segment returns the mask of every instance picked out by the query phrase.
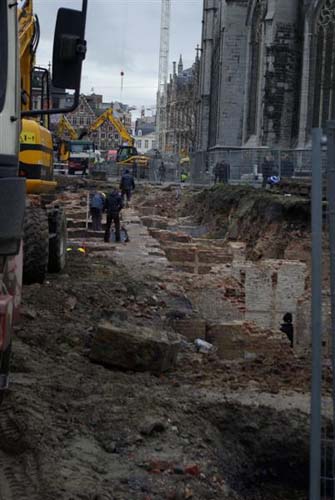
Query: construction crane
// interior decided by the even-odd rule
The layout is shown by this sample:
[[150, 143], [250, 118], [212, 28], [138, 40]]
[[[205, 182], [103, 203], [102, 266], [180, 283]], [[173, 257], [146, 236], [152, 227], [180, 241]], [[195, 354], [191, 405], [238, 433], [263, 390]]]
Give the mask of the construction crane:
[[157, 138], [156, 142], [159, 150], [164, 151], [166, 147], [165, 140], [165, 136], [164, 132], [166, 128], [166, 95], [168, 75], [169, 55], [170, 33], [171, 4], [171, 0], [161, 0], [161, 16], [160, 39], [159, 67], [157, 99], [156, 132]]
[[145, 156], [139, 155], [135, 145], [135, 140], [120, 120], [114, 116], [112, 108], [109, 108], [103, 113], [90, 125], [89, 129], [83, 131], [78, 139], [81, 139], [85, 136], [90, 134], [97, 130], [107, 122], [111, 123], [125, 144], [122, 145], [118, 148], [116, 160], [118, 164], [128, 166], [132, 165], [136, 162], [139, 167], [148, 167], [149, 163], [149, 159]]

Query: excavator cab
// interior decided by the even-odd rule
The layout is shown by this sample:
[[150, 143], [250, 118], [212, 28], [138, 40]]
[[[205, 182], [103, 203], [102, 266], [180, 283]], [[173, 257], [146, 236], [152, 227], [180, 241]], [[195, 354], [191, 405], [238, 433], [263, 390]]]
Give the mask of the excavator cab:
[[117, 153], [117, 157], [116, 161], [119, 162], [127, 161], [130, 158], [138, 155], [137, 149], [133, 146], [125, 145], [121, 146], [120, 146]]

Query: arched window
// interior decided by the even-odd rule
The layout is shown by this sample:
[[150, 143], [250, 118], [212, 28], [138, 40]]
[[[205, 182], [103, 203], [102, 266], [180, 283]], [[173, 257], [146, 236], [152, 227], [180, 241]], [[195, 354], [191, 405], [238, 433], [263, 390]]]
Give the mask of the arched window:
[[260, 95], [260, 88], [262, 72], [262, 60], [263, 28], [263, 24], [265, 9], [265, 4], [264, 0], [257, 0], [254, 11], [251, 23], [250, 55], [249, 97], [247, 129], [248, 137], [257, 134], [257, 119]]
[[335, 0], [324, 0], [319, 11], [316, 21], [316, 31], [315, 35], [316, 39], [315, 50], [314, 79], [313, 127], [321, 127], [325, 126], [328, 120], [335, 118]]

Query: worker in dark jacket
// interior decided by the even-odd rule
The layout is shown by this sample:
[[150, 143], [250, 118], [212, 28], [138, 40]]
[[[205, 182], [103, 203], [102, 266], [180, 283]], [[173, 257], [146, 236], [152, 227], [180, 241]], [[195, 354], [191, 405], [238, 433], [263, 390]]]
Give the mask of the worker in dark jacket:
[[281, 325], [280, 330], [287, 335], [287, 337], [290, 342], [290, 345], [292, 349], [294, 345], [294, 332], [293, 321], [293, 317], [291, 313], [286, 313], [283, 317], [283, 322]]
[[115, 238], [116, 242], [120, 242], [120, 211], [122, 210], [123, 206], [122, 198], [119, 192], [114, 188], [112, 192], [107, 196], [105, 205], [105, 209], [107, 213], [107, 217], [106, 228], [104, 239], [105, 243], [110, 241], [110, 235], [111, 225], [113, 221], [115, 225]]
[[129, 170], [125, 170], [124, 174], [122, 176], [120, 184], [120, 188], [123, 201], [126, 196], [127, 202], [129, 202], [130, 201], [132, 192], [135, 188], [135, 184], [133, 176], [130, 174]]
[[229, 182], [230, 174], [230, 164], [224, 160], [222, 160], [215, 165], [213, 172], [215, 177], [214, 181], [215, 185], [217, 182], [222, 183], [227, 183]]
[[166, 169], [165, 165], [163, 161], [162, 160], [159, 168], [159, 172], [160, 182], [165, 182]]

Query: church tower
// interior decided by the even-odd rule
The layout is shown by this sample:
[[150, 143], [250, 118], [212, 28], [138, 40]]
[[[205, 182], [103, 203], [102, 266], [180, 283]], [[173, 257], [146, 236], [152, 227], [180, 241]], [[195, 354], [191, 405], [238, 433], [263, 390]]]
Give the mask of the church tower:
[[180, 57], [178, 65], [178, 75], [181, 75], [183, 71], [183, 64], [182, 55], [180, 55]]

